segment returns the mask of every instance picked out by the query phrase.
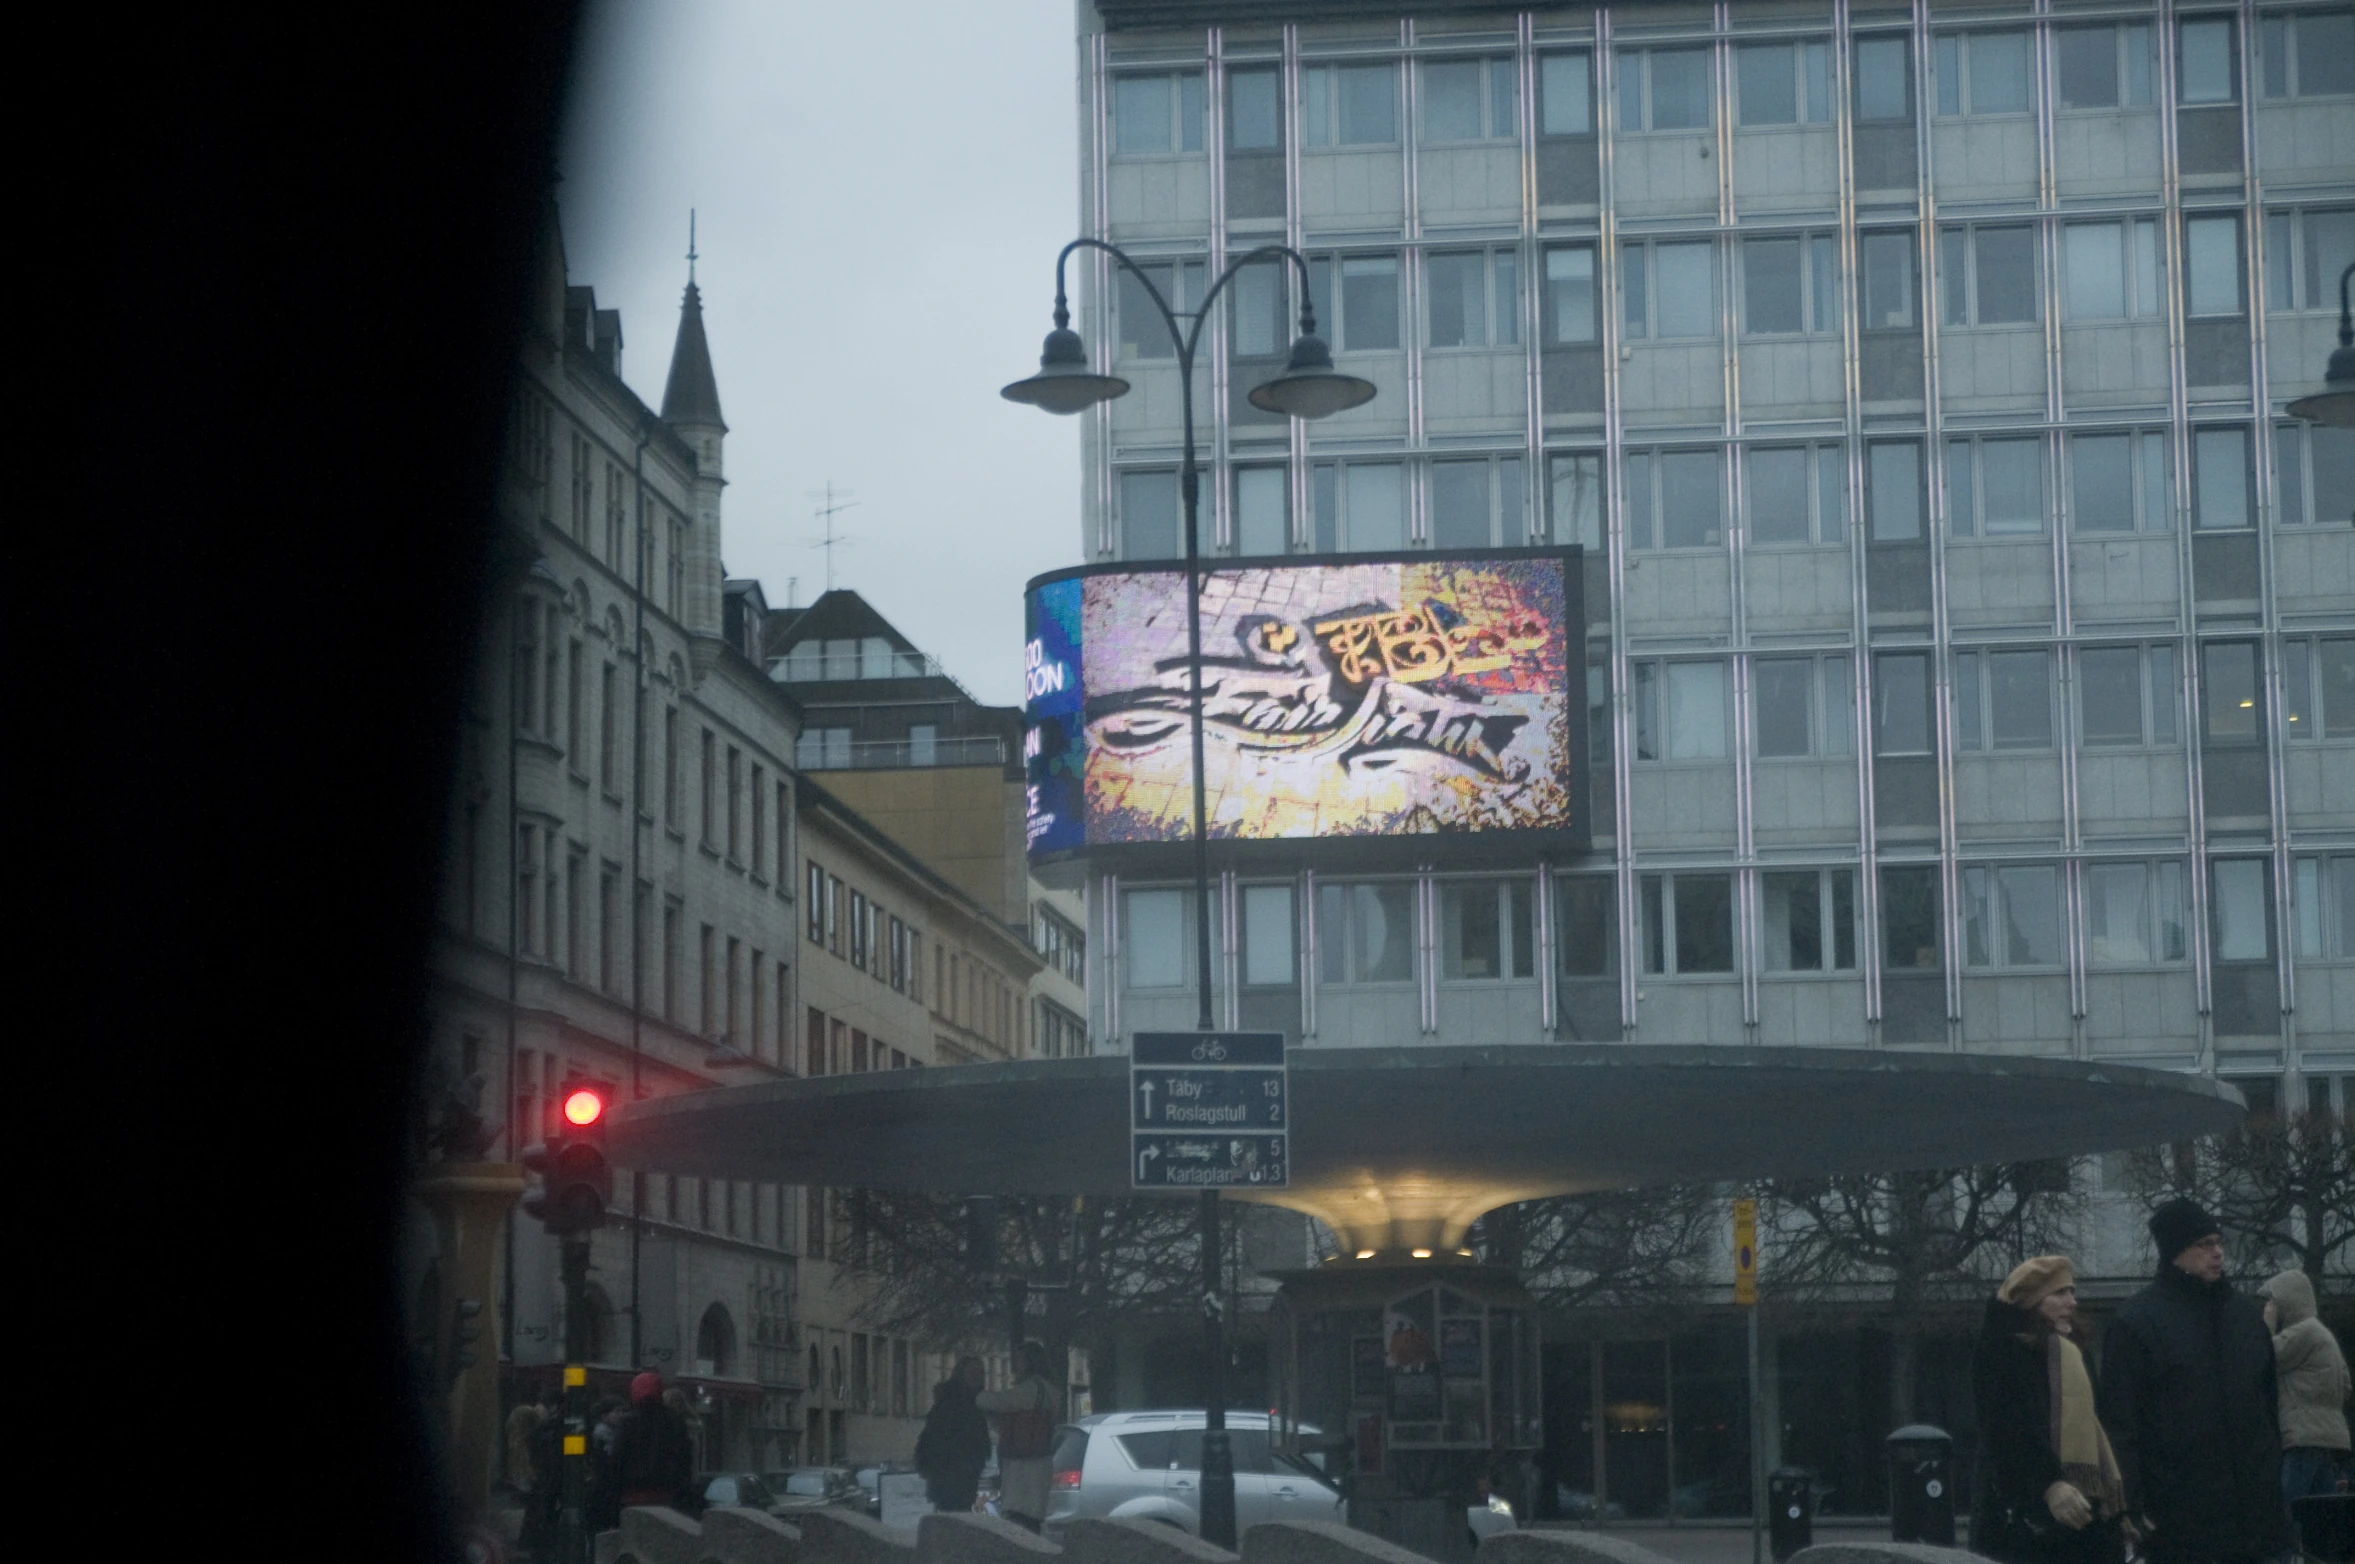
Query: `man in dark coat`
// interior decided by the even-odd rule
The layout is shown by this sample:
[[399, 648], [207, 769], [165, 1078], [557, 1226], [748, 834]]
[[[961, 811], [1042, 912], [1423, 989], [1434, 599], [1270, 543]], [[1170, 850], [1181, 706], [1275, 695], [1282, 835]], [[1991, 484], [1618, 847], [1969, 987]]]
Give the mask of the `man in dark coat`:
[[662, 1375], [649, 1371], [638, 1374], [630, 1383], [631, 1406], [618, 1422], [614, 1450], [614, 1481], [622, 1508], [655, 1504], [693, 1511], [694, 1452], [691, 1436], [680, 1415], [664, 1402]]
[[2159, 1255], [2157, 1279], [2123, 1306], [2102, 1342], [2100, 1417], [2110, 1436], [2124, 1477], [2129, 1514], [2142, 1532], [2153, 1564], [2241, 1564], [2282, 1554], [2293, 1541], [2280, 1491], [2276, 1372], [2271, 1340], [2257, 1302], [2235, 1293], [2225, 1281], [2220, 1227], [2197, 1203], [2179, 1198], [2160, 1207], [2148, 1221]]
[[951, 1376], [935, 1388], [934, 1401], [915, 1448], [916, 1469], [926, 1480], [928, 1499], [936, 1510], [946, 1512], [970, 1511], [974, 1506], [979, 1478], [991, 1455], [992, 1441], [985, 1414], [977, 1407], [976, 1396], [984, 1384], [984, 1369], [979, 1357], [962, 1357]]

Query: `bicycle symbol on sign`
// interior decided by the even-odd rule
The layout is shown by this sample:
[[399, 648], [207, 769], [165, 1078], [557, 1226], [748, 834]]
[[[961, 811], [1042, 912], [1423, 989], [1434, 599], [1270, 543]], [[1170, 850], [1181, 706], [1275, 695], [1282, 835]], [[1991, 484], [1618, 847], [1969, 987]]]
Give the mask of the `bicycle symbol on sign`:
[[1226, 1046], [1216, 1038], [1209, 1038], [1197, 1044], [1192, 1051], [1192, 1059], [1197, 1062], [1222, 1062], [1227, 1056]]

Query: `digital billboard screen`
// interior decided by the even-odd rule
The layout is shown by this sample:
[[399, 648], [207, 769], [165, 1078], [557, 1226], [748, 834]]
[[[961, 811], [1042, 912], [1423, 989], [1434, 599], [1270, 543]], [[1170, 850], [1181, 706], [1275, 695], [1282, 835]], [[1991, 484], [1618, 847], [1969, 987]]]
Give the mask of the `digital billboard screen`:
[[[1210, 561], [1202, 571], [1203, 716], [1209, 834], [1215, 841], [1285, 843], [1312, 859], [1318, 842], [1348, 843], [1361, 860], [1372, 839], [1467, 838], [1505, 850], [1543, 849], [1535, 833], [1586, 850], [1583, 596], [1574, 548]], [[1192, 771], [1185, 571], [1163, 565], [1086, 567], [1033, 580], [1027, 602], [1025, 750], [1030, 853], [1036, 858], [1162, 859], [1192, 840]]]

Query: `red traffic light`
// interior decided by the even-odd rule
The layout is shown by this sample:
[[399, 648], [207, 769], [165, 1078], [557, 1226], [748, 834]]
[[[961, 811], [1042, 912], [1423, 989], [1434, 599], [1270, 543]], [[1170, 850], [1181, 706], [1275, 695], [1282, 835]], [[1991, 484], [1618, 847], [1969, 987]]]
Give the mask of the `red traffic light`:
[[567, 1123], [576, 1128], [587, 1128], [598, 1124], [606, 1108], [603, 1094], [591, 1088], [577, 1087], [568, 1092], [562, 1102], [562, 1114]]

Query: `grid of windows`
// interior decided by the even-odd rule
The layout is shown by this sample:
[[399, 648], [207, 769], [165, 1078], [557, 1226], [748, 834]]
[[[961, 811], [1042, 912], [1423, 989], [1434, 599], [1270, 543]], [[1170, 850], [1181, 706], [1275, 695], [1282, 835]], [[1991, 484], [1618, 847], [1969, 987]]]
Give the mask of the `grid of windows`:
[[1427, 60], [1420, 65], [1420, 93], [1421, 139], [1426, 143], [1471, 142], [1514, 139], [1518, 131], [1519, 75], [1510, 56], [1481, 59]]

